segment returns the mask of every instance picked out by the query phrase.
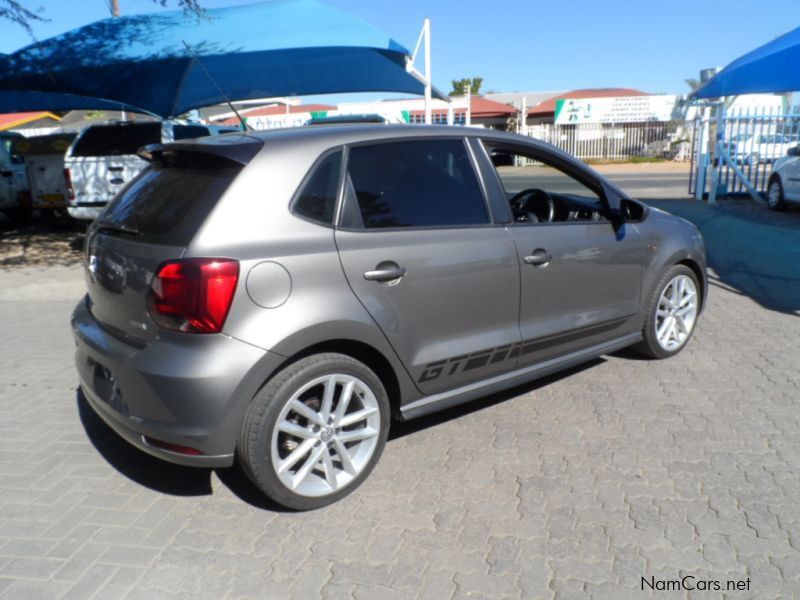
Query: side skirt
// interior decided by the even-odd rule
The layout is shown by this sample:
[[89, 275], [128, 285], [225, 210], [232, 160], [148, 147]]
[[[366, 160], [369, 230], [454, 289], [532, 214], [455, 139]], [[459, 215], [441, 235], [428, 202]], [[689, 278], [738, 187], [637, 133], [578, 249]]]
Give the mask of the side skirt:
[[611, 353], [634, 344], [642, 340], [640, 331], [607, 342], [507, 373], [441, 393], [421, 398], [400, 408], [401, 415], [404, 420], [409, 420], [448, 408], [494, 393], [517, 386], [588, 361], [599, 356]]

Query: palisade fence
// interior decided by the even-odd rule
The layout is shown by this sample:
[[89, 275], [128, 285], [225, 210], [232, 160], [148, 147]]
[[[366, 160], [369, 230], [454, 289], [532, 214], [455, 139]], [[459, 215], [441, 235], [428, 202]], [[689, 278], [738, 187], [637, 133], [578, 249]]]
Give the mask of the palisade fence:
[[676, 160], [690, 160], [691, 154], [694, 122], [677, 121], [663, 122], [649, 122], [616, 124], [612, 123], [591, 123], [558, 125], [548, 124], [528, 126], [526, 132], [528, 136], [551, 144], [583, 160], [624, 160], [636, 157], [649, 157]]
[[721, 115], [706, 113], [696, 119], [692, 147], [689, 193], [698, 196], [697, 181], [701, 181], [699, 195], [709, 191], [714, 170], [717, 175], [717, 195], [746, 193], [746, 187], [729, 162], [722, 158], [726, 154], [757, 192], [765, 192], [775, 161], [786, 155], [788, 149], [800, 145], [800, 105], [784, 111], [776, 107], [727, 110], [717, 106], [716, 110], [724, 110]]

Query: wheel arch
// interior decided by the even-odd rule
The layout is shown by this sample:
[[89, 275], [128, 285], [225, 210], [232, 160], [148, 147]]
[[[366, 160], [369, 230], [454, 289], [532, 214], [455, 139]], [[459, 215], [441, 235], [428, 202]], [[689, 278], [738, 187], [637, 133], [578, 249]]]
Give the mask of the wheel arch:
[[392, 364], [379, 349], [365, 342], [353, 339], [341, 338], [317, 342], [297, 352], [285, 360], [269, 377], [264, 384], [276, 373], [297, 361], [309, 356], [322, 353], [332, 353], [343, 354], [361, 362], [374, 371], [385, 387], [394, 419], [400, 418], [400, 409], [402, 394], [397, 372]]

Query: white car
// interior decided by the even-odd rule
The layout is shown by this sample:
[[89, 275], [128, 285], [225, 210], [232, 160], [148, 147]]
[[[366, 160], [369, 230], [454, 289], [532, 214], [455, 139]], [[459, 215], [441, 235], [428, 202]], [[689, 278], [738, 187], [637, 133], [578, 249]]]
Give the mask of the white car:
[[30, 191], [27, 178], [25, 162], [23, 156], [16, 150], [15, 145], [25, 137], [15, 132], [0, 132], [0, 211], [13, 220], [25, 220], [32, 212]]
[[67, 213], [67, 188], [64, 170], [64, 153], [76, 136], [74, 133], [58, 133], [42, 136], [27, 137], [15, 143], [16, 150], [24, 157], [31, 196], [32, 207], [39, 210], [43, 220], [52, 227], [59, 227], [69, 224], [70, 219]]
[[768, 207], [774, 210], [784, 210], [790, 202], [795, 203], [800, 203], [800, 145], [796, 145], [788, 149], [787, 155], [779, 159], [775, 163], [768, 184], [767, 193]]
[[148, 163], [137, 155], [137, 151], [145, 145], [207, 136], [212, 133], [207, 126], [198, 124], [182, 124], [165, 121], [141, 121], [135, 122], [122, 121], [88, 126], [84, 129], [67, 150], [64, 173], [67, 181], [69, 204], [68, 213], [75, 219], [94, 220], [100, 213], [105, 205], [129, 182], [147, 167]]
[[761, 163], [770, 163], [783, 157], [790, 148], [797, 145], [796, 136], [781, 134], [760, 134], [745, 133], [734, 136], [727, 145], [731, 158], [735, 159], [738, 163], [755, 165]]

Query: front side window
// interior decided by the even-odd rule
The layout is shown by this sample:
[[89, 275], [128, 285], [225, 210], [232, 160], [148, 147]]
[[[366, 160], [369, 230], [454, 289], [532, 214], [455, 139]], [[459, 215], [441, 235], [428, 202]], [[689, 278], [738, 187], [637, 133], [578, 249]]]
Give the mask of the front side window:
[[311, 175], [307, 180], [294, 203], [293, 209], [296, 214], [326, 225], [331, 225], [333, 221], [337, 197], [341, 166], [342, 152], [338, 151], [329, 155], [318, 164]]
[[530, 224], [543, 223], [605, 221], [603, 203], [598, 188], [593, 187], [548, 161], [546, 157], [503, 148], [489, 146], [487, 149], [502, 184], [516, 223]]
[[490, 223], [481, 189], [464, 142], [460, 140], [427, 140], [423, 141], [404, 141], [357, 147], [350, 149], [348, 165], [349, 182], [355, 194], [364, 228], [437, 227], [478, 225]]

